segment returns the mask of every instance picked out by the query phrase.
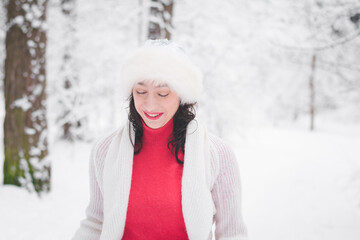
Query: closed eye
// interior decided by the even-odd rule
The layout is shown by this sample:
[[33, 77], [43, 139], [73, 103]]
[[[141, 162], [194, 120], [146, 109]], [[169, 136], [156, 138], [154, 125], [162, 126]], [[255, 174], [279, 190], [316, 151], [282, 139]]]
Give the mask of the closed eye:
[[145, 94], [147, 92], [140, 92], [136, 91], [138, 95], [139, 94]]
[[161, 97], [165, 97], [169, 95], [169, 94], [164, 95], [160, 94], [157, 94]]

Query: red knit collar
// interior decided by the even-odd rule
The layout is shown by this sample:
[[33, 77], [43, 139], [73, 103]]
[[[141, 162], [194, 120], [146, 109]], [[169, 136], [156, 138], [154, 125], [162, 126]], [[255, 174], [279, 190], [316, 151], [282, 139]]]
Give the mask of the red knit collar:
[[172, 134], [173, 130], [173, 118], [171, 118], [165, 125], [160, 128], [156, 129], [151, 128], [146, 125], [142, 119], [143, 135], [143, 143], [158, 144], [165, 145], [166, 148], [169, 138]]

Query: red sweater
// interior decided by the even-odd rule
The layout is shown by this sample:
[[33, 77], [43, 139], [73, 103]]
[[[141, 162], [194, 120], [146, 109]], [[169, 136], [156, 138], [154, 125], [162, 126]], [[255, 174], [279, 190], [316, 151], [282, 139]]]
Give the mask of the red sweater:
[[[172, 135], [173, 125], [173, 118], [162, 127], [158, 129], [151, 129], [142, 122], [143, 130], [143, 146], [140, 153], [134, 156], [131, 186], [125, 226], [123, 240], [183, 240], [188, 239], [182, 212], [181, 195], [181, 184], [183, 165], [180, 165], [167, 147], [168, 139]], [[183, 162], [183, 155], [179, 152], [179, 157]]]

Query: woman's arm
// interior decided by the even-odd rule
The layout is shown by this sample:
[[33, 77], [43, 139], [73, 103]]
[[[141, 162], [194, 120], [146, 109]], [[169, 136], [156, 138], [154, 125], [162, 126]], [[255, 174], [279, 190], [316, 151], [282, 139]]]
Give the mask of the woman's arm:
[[218, 138], [215, 144], [219, 155], [219, 173], [217, 177], [212, 190], [212, 194], [216, 208], [215, 221], [216, 226], [215, 231], [215, 236], [216, 240], [242, 240], [247, 239], [247, 229], [243, 221], [241, 205], [242, 204], [241, 197], [241, 188], [240, 173], [236, 157], [232, 149], [225, 144], [225, 142]]
[[90, 188], [90, 200], [88, 205], [86, 209], [86, 218], [81, 221], [80, 227], [76, 232], [72, 240], [99, 240], [101, 235], [103, 218], [103, 199], [102, 194], [99, 187], [99, 182], [97, 178], [96, 169], [96, 158], [98, 150], [98, 144], [95, 143], [92, 148], [90, 157], [89, 166]]

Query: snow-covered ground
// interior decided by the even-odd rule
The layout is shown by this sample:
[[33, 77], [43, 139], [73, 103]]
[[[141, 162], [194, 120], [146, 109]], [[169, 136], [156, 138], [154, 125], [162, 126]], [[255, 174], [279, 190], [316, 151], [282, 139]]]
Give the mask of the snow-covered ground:
[[253, 131], [249, 130], [245, 141], [237, 147], [243, 181], [243, 208], [251, 239], [322, 240], [337, 240], [341, 239], [352, 240], [360, 239], [360, 128], [355, 129], [342, 127], [329, 130], [321, 129], [317, 132], [304, 131], [300, 129], [279, 128], [257, 129]]
[[[248, 228], [250, 239], [257, 240], [340, 240], [360, 240], [360, 127], [345, 127], [333, 126], [320, 128], [313, 133], [303, 129], [285, 126], [276, 128], [247, 128], [243, 135], [229, 136], [226, 140], [234, 149], [238, 157], [242, 181], [244, 218]], [[55, 142], [50, 145], [52, 161], [52, 192], [41, 199], [17, 187], [0, 185], [0, 239], [11, 240], [35, 239], [40, 240], [70, 239], [78, 227], [82, 218], [85, 217], [85, 210], [89, 196], [88, 185], [88, 160], [91, 144], [77, 143]]]

